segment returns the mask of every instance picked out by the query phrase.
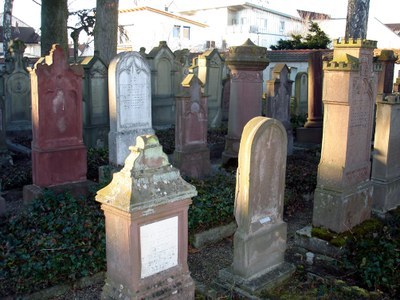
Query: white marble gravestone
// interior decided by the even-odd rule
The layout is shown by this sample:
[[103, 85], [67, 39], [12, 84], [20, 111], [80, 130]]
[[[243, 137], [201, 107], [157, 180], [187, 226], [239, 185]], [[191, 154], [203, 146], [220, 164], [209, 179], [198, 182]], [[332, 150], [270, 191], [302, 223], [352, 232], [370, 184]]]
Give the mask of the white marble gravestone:
[[109, 68], [109, 101], [110, 121], [109, 144], [109, 156], [110, 164], [116, 166], [122, 166], [129, 153], [129, 146], [134, 144], [137, 136], [154, 133], [152, 126], [151, 103], [151, 73], [148, 64], [138, 52], [124, 52], [117, 55], [111, 62]]

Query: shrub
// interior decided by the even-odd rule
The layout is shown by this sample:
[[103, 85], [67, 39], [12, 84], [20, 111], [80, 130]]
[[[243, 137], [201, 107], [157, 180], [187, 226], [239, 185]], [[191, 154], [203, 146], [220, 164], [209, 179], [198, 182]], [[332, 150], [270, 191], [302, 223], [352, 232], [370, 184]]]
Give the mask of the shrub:
[[68, 194], [55, 195], [50, 192], [45, 192], [42, 198], [36, 199], [29, 208], [19, 214], [2, 220], [0, 228], [0, 296], [30, 293], [54, 285], [74, 280], [81, 277], [91, 275], [105, 269], [105, 234], [103, 214], [98, 205], [93, 199], [74, 198]]

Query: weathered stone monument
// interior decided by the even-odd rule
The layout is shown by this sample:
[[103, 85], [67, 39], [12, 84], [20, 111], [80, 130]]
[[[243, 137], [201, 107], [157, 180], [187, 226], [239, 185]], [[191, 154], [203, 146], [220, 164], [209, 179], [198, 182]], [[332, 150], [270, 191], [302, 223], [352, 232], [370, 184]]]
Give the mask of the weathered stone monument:
[[227, 163], [231, 158], [237, 158], [239, 147], [241, 134], [246, 123], [254, 117], [261, 115], [261, 105], [263, 86], [263, 77], [262, 73], [268, 64], [267, 53], [267, 48], [257, 46], [248, 39], [243, 45], [229, 48], [229, 54], [225, 61], [231, 71], [230, 99], [229, 110], [228, 133], [226, 137], [225, 149], [222, 155], [223, 163]]
[[318, 169], [317, 187], [314, 194], [313, 225], [324, 227], [336, 232], [344, 232], [359, 224], [370, 217], [372, 198], [372, 184], [370, 180], [370, 161], [374, 103], [376, 96], [376, 81], [373, 70], [373, 49], [377, 47], [375, 41], [349, 39], [348, 41], [338, 40], [334, 41], [334, 53], [333, 60], [324, 64], [324, 128], [321, 157]]
[[2, 92], [5, 99], [6, 131], [25, 131], [31, 134], [32, 127], [31, 104], [31, 84], [29, 74], [27, 67], [27, 60], [23, 56], [26, 46], [21, 40], [12, 40], [9, 45], [10, 57], [6, 62], [6, 66], [5, 71], [2, 75], [4, 82], [4, 88]]
[[86, 181], [87, 164], [86, 159], [86, 149], [83, 143], [82, 134], [82, 68], [78, 66], [70, 67], [62, 49], [57, 45], [53, 45], [49, 55], [43, 58], [39, 59], [31, 73], [33, 134], [32, 147], [32, 176], [34, 186], [46, 187]]
[[104, 148], [108, 146], [108, 134], [110, 126], [109, 114], [108, 91], [108, 70], [106, 65], [100, 58], [97, 51], [95, 51], [94, 56], [88, 56], [80, 63], [84, 70], [83, 87], [83, 125], [84, 129], [83, 134], [84, 142], [87, 147]]
[[108, 138], [109, 140], [109, 160], [111, 165], [115, 167], [122, 166], [129, 153], [129, 146], [133, 144], [137, 136], [154, 133], [152, 126], [151, 103], [151, 75], [149, 65], [139, 53], [135, 52], [121, 52], [110, 63], [108, 72], [109, 76], [108, 80], [109, 96], [110, 130]]
[[203, 177], [209, 174], [211, 170], [210, 157], [210, 151], [207, 145], [207, 97], [202, 93], [201, 88], [203, 84], [194, 74], [188, 74], [182, 83], [184, 89], [181, 95], [176, 96], [176, 115], [175, 138], [174, 165], [180, 170], [182, 174], [192, 177], [199, 178]]
[[394, 64], [397, 59], [392, 50], [382, 50], [377, 60], [383, 67], [378, 80], [376, 108], [376, 119], [374, 145], [371, 179], [374, 187], [372, 205], [373, 210], [378, 213], [383, 214], [390, 210], [394, 209], [400, 205], [400, 163], [398, 159], [400, 146], [400, 125], [398, 121], [400, 117], [400, 94], [392, 94], [392, 86], [394, 71]]
[[160, 41], [159, 46], [153, 48], [146, 57], [151, 69], [151, 90], [152, 112], [153, 123], [154, 127], [169, 127], [175, 123], [175, 100], [174, 89], [176, 81], [175, 78], [177, 71], [177, 67], [174, 54], [170, 49], [165, 41]]
[[290, 155], [293, 153], [293, 134], [291, 125], [290, 120], [290, 102], [292, 90], [292, 82], [289, 78], [290, 71], [286, 64], [278, 63], [272, 71], [272, 79], [267, 81], [266, 86], [266, 109], [265, 116], [271, 118], [277, 119], [282, 123], [286, 130], [287, 134], [288, 145], [287, 154]]
[[322, 128], [323, 124], [322, 109], [323, 78], [322, 67], [323, 66], [322, 59], [322, 52], [317, 50], [310, 52], [308, 62], [308, 112], [307, 121], [303, 128], [297, 128], [296, 135], [297, 133], [297, 141], [304, 143], [321, 143], [322, 139]]
[[400, 205], [400, 163], [399, 159], [400, 151], [400, 125], [398, 121], [400, 117], [400, 95], [390, 94], [385, 96], [376, 102], [376, 124], [375, 131], [374, 150], [371, 179], [374, 187], [373, 194], [372, 206], [375, 211], [379, 213], [385, 213], [390, 210], [394, 209]]
[[155, 135], [137, 136], [136, 146], [129, 147], [131, 152], [127, 158], [123, 169], [113, 175], [113, 179], [109, 185], [97, 192], [96, 200], [102, 203], [102, 208], [105, 214], [106, 238], [107, 270], [106, 282], [103, 288], [102, 299], [194, 299], [194, 283], [190, 276], [187, 263], [188, 239], [188, 218], [187, 211], [192, 197], [197, 195], [195, 188], [182, 179], [177, 169], [171, 166]]
[[229, 116], [229, 112], [230, 94], [230, 86], [231, 82], [230, 79], [231, 79], [229, 74], [227, 77], [222, 80], [222, 87], [223, 85], [222, 94], [222, 120], [225, 124], [228, 120]]
[[301, 72], [296, 74], [295, 81], [295, 101], [296, 99], [295, 114], [298, 115], [303, 115], [307, 114], [308, 110], [308, 74], [305, 72]]
[[233, 264], [228, 268], [220, 271], [219, 276], [227, 288], [236, 287], [249, 293], [254, 293], [263, 288], [268, 287], [289, 277], [294, 270], [293, 265], [284, 262], [284, 255], [286, 248], [287, 226], [283, 219], [283, 206], [285, 181], [287, 138], [285, 129], [278, 120], [262, 117], [255, 117], [247, 123], [243, 131], [240, 147], [236, 189], [235, 208], [235, 217], [238, 227], [234, 236], [234, 253]]
[[208, 123], [211, 128], [220, 127], [222, 119], [222, 109], [221, 105], [222, 95], [222, 84], [223, 72], [224, 60], [220, 55], [217, 49], [209, 50], [198, 56], [197, 61], [197, 72], [198, 77], [204, 84], [204, 92], [208, 99]]

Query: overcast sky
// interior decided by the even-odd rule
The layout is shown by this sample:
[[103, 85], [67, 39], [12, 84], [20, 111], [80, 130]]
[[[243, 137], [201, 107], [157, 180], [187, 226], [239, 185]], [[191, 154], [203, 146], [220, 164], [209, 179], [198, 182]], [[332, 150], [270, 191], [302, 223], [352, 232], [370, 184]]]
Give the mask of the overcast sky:
[[[296, 9], [307, 10], [317, 12], [326, 13], [333, 17], [346, 17], [347, 5], [348, 0], [246, 0], [249, 2], [257, 3], [273, 9], [293, 15], [296, 13]], [[400, 0], [370, 0], [370, 17], [376, 17], [384, 23], [400, 23]], [[40, 5], [36, 4], [41, 2], [41, 0], [14, 0], [13, 13], [15, 16], [36, 29], [40, 28]], [[145, 5], [162, 7], [169, 6], [171, 11], [183, 9], [189, 1], [193, 4], [192, 0], [136, 0], [140, 4]], [[86, 8], [95, 8], [96, 0], [69, 0], [69, 7], [70, 11]], [[134, 6], [135, 0], [119, 0], [120, 2], [120, 7]], [[198, 0], [197, 4], [209, 2], [214, 3], [226, 3], [231, 0]], [[3, 10], [4, 2], [5, 1], [1, 0], [1, 10]], [[239, 0], [232, 0], [231, 1], [236, 2]]]

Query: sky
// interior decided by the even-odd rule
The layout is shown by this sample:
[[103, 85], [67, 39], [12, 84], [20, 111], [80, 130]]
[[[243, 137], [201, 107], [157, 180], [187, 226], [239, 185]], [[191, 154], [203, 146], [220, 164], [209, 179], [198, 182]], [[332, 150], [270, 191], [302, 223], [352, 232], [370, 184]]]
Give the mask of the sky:
[[[293, 15], [297, 9], [305, 10], [329, 14], [333, 18], [346, 18], [348, 0], [245, 0]], [[370, 12], [369, 17], [375, 17], [384, 23], [400, 23], [400, 0], [370, 0]], [[40, 29], [40, 5], [36, 4], [41, 2], [41, 0], [14, 0], [13, 15], [20, 19], [29, 25], [36, 29]], [[119, 0], [120, 7], [128, 7], [136, 2], [142, 5], [155, 6], [161, 7], [168, 6], [172, 12], [180, 8], [184, 8], [187, 3], [195, 0], [123, 0]], [[87, 8], [89, 9], [95, 7], [97, 0], [68, 0], [70, 11]], [[196, 0], [203, 3], [207, 2], [216, 3], [227, 3], [229, 0]], [[3, 11], [4, 1], [0, 0], [0, 9]], [[230, 0], [236, 2], [239, 0]]]

